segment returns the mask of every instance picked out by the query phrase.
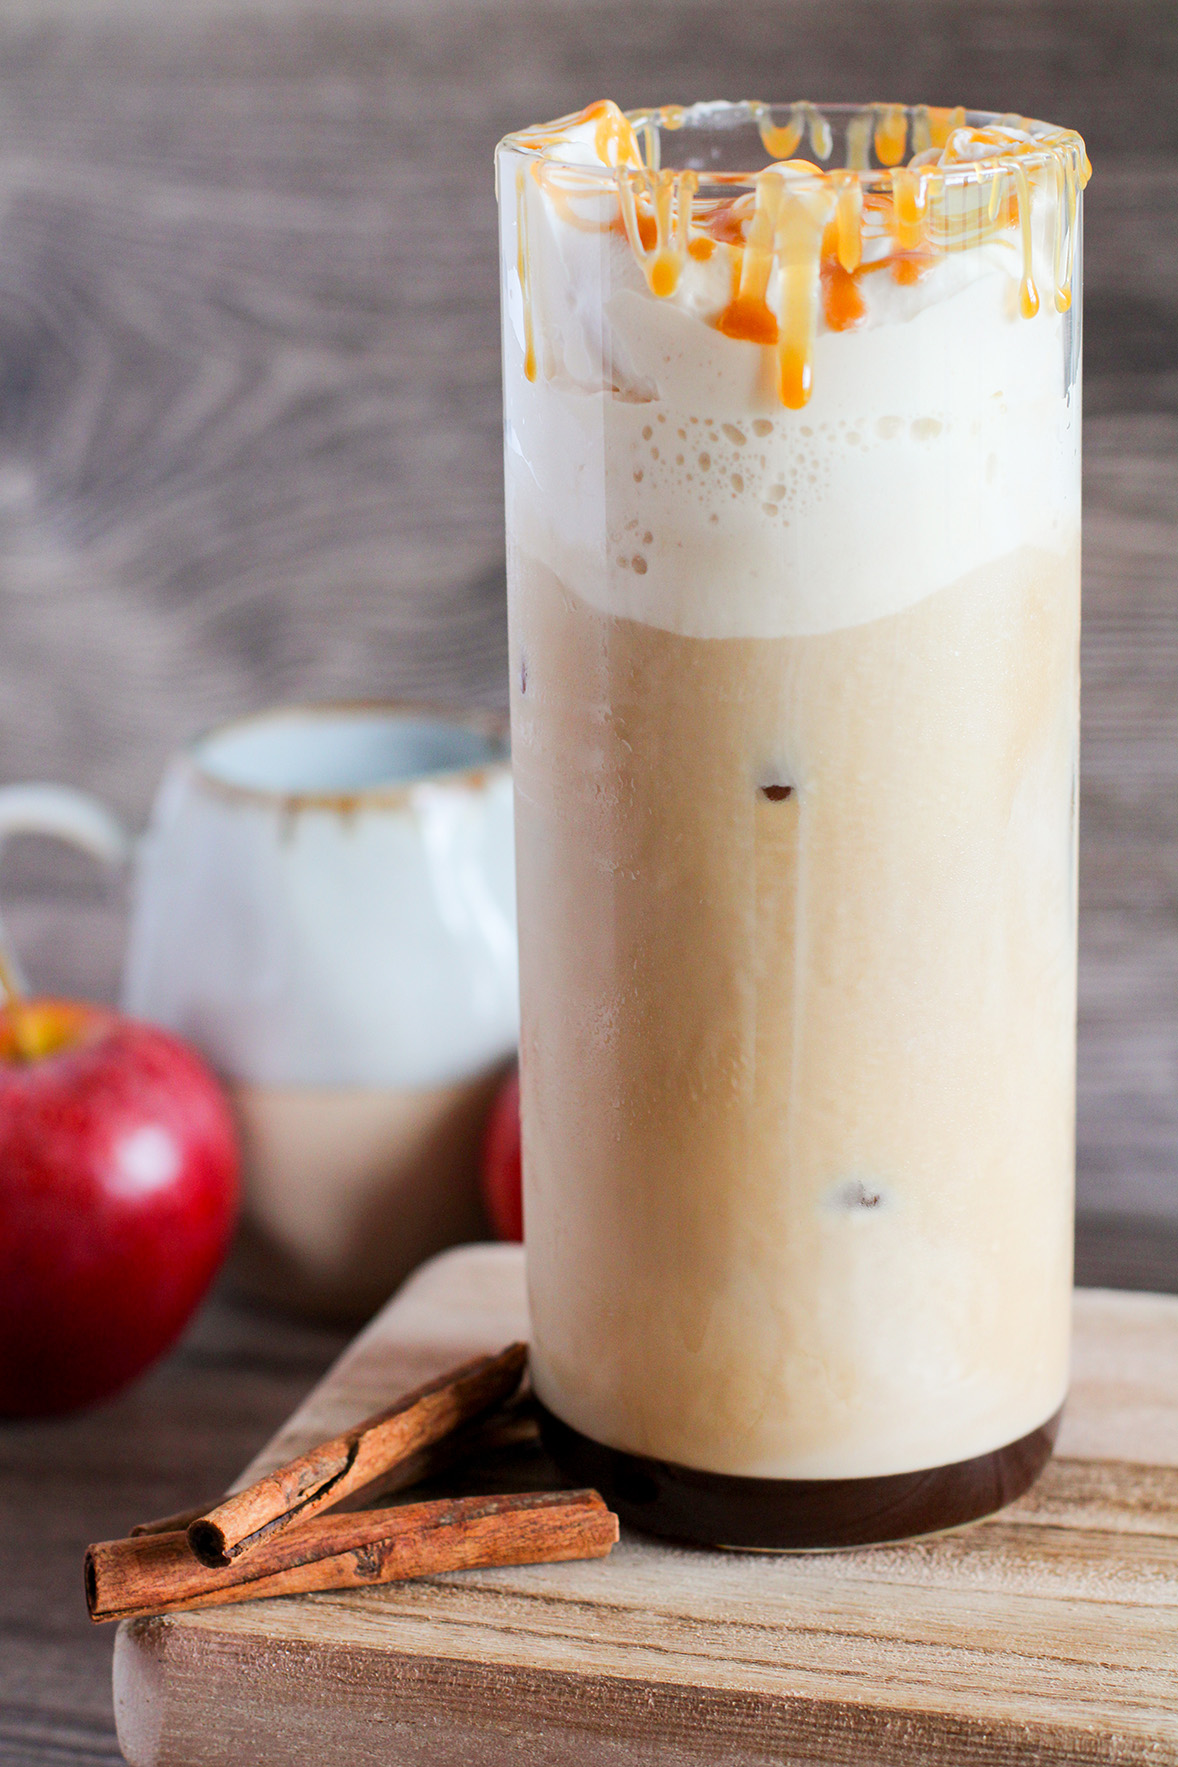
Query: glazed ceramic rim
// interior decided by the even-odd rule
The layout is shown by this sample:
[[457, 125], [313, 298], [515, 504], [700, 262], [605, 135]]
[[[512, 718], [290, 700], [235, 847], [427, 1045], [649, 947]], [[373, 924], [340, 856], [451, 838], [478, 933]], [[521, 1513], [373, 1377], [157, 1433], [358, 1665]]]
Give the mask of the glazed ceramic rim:
[[[463, 711], [434, 702], [359, 700], [353, 701], [293, 702], [236, 717], [206, 728], [186, 745], [182, 754], [201, 785], [211, 793], [237, 803], [260, 805], [290, 815], [312, 810], [346, 814], [369, 808], [392, 809], [408, 807], [416, 793], [425, 788], [482, 793], [496, 779], [511, 776], [508, 715], [478, 710]], [[210, 766], [206, 751], [219, 738], [279, 720], [314, 721], [318, 719], [357, 723], [366, 720], [423, 721], [481, 735], [493, 749], [483, 760], [429, 770], [411, 778], [344, 789], [296, 791], [243, 783], [225, 778]]]

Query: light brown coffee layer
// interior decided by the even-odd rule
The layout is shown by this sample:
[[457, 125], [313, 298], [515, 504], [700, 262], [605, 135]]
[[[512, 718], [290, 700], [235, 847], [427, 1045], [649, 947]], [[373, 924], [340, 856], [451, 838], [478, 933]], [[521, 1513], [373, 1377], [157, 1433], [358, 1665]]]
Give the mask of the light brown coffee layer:
[[599, 1443], [705, 1470], [774, 1478], [869, 1477], [963, 1460], [1024, 1436], [1055, 1412], [1066, 1388], [1071, 1249], [1075, 978], [1074, 813], [1079, 611], [1078, 547], [1069, 557], [1021, 550], [887, 618], [818, 636], [766, 640], [686, 638], [593, 610], [527, 556], [512, 558], [513, 724], [521, 958], [526, 1205], [536, 1387], [551, 1411]]

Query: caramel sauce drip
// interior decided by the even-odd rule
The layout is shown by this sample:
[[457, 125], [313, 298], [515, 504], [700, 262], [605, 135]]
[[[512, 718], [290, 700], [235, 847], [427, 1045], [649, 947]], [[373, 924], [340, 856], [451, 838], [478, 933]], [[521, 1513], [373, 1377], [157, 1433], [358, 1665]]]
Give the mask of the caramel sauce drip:
[[[961, 106], [950, 109], [931, 107], [919, 107], [927, 120], [929, 139], [926, 145], [939, 149], [944, 148], [951, 133], [955, 130], [965, 126], [965, 109]], [[914, 144], [914, 153], [922, 150]]]
[[881, 166], [890, 168], [898, 166], [904, 159], [907, 141], [908, 128], [905, 108], [897, 104], [878, 108], [874, 130], [874, 145], [876, 154]]
[[866, 303], [862, 293], [858, 276], [846, 270], [840, 262], [824, 260], [821, 271], [825, 323], [830, 330], [840, 332], [855, 329], [866, 319]]
[[867, 171], [870, 167], [873, 119], [873, 113], [869, 110], [862, 112], [848, 121], [846, 132], [846, 164], [849, 171], [857, 173]]
[[821, 247], [832, 204], [811, 190], [792, 193], [785, 188], [781, 197], [775, 245], [781, 286], [779, 296], [778, 379], [780, 402], [789, 409], [800, 409], [808, 402], [812, 383], [812, 363], [819, 311]]
[[636, 133], [630, 121], [612, 101], [602, 101], [586, 109], [579, 120], [583, 122], [595, 120], [594, 146], [601, 164], [616, 167], [642, 163]]
[[1071, 305], [1071, 285], [1074, 266], [1075, 232], [1077, 207], [1076, 168], [1069, 157], [1054, 163], [1057, 210], [1062, 219], [1055, 232], [1055, 245], [1053, 261], [1054, 302], [1057, 312], [1067, 312]]
[[745, 221], [752, 211], [752, 203], [747, 195], [718, 205], [707, 218], [706, 223], [708, 236], [718, 243], [743, 248], [745, 233]]
[[[732, 277], [730, 298], [711, 322], [723, 336], [776, 350], [779, 397], [786, 408], [801, 409], [810, 396], [814, 344], [820, 317], [831, 332], [849, 331], [866, 321], [863, 277], [885, 270], [902, 286], [915, 283], [949, 251], [970, 248], [1017, 227], [1021, 260], [1019, 311], [1029, 320], [1040, 310], [1033, 255], [1033, 192], [1049, 187], [1055, 215], [1052, 275], [1056, 312], [1070, 307], [1079, 196], [1092, 170], [1081, 139], [1069, 131], [1040, 131], [1014, 115], [982, 127], [968, 126], [964, 109], [871, 104], [849, 119], [845, 133], [845, 168], [826, 171], [812, 161], [792, 158], [807, 134], [817, 160], [827, 161], [834, 147], [829, 122], [813, 104], [797, 102], [785, 123], [775, 122], [769, 105], [747, 106], [773, 164], [755, 175], [705, 173], [711, 185], [739, 184], [740, 195], [699, 194], [700, 174], [660, 166], [660, 131], [684, 127], [685, 111], [674, 105], [630, 117], [605, 100], [558, 124], [511, 137], [512, 144], [538, 156], [529, 170], [564, 222], [588, 233], [611, 229], [625, 236], [655, 298], [674, 296], [688, 262], [706, 262], [720, 249], [730, 254]], [[518, 272], [523, 299], [526, 377], [534, 381], [537, 371], [526, 174], [517, 174]], [[556, 155], [573, 130], [589, 130], [598, 164], [616, 172], [616, 212], [603, 220], [601, 174]], [[864, 238], [889, 247], [864, 263]]]
[[[619, 180], [618, 187], [622, 221], [633, 252], [644, 271], [652, 294], [661, 299], [675, 293], [689, 249], [692, 201], [699, 182], [695, 171], [663, 171], [632, 174]], [[649, 213], [640, 212], [639, 203], [644, 197], [649, 204]]]
[[913, 109], [911, 128], [912, 152], [914, 156], [927, 151], [933, 146], [933, 137], [932, 114], [929, 106], [918, 106]]
[[779, 180], [762, 177], [757, 182], [755, 208], [746, 238], [734, 245], [735, 292], [715, 323], [721, 334], [735, 339], [774, 347], [778, 341], [778, 322], [767, 301], [768, 284], [773, 267]]
[[896, 253], [887, 262], [893, 281], [899, 286], [914, 286], [937, 260], [932, 253], [916, 253], [902, 254]]
[[812, 150], [819, 160], [826, 161], [833, 150], [833, 138], [828, 121], [816, 106], [805, 100], [792, 105], [789, 122], [784, 125], [774, 125], [770, 107], [762, 103], [752, 103], [749, 108], [766, 152], [774, 161], [788, 161], [792, 158], [808, 130]]
[[[779, 397], [786, 408], [799, 410], [807, 403], [811, 390], [813, 345], [817, 327], [821, 287], [822, 246], [832, 207], [827, 186], [810, 187], [809, 175], [818, 170], [808, 162], [793, 161], [760, 174], [756, 188], [756, 206], [740, 258], [739, 286], [715, 325], [726, 336], [777, 348]], [[776, 313], [768, 304], [769, 280], [776, 269], [779, 285]], [[787, 173], [803, 174], [801, 180]]]
[[527, 152], [546, 154], [567, 141], [573, 130], [591, 123], [595, 125], [593, 137], [594, 149], [601, 164], [614, 168], [630, 165], [643, 165], [643, 160], [634, 126], [629, 117], [610, 99], [593, 103], [577, 115], [561, 120], [558, 124], [522, 131], [510, 137], [512, 142]]
[[524, 353], [524, 373], [530, 383], [537, 379], [534, 318], [528, 227], [527, 196], [527, 174], [522, 166], [517, 172], [516, 185], [517, 211], [517, 272], [520, 284], [522, 300], [525, 348]]
[[799, 116], [800, 107], [795, 106], [789, 124], [782, 126], [774, 126], [767, 106], [758, 106], [754, 113], [763, 147], [773, 160], [785, 160], [791, 159], [803, 139], [804, 121]]
[[927, 180], [919, 173], [904, 168], [892, 171], [893, 233], [900, 252], [907, 253], [918, 249], [922, 243], [927, 202]]
[[859, 267], [862, 253], [862, 231], [863, 193], [859, 180], [850, 174], [840, 174], [837, 179], [835, 251], [839, 264], [845, 272], [852, 273]]
[[1033, 278], [1033, 265], [1030, 191], [1025, 169], [1021, 164], [1016, 163], [1013, 169], [1018, 195], [1018, 209], [1021, 239], [1023, 275], [1020, 286], [1020, 310], [1024, 318], [1033, 318], [1039, 310], [1039, 297]]

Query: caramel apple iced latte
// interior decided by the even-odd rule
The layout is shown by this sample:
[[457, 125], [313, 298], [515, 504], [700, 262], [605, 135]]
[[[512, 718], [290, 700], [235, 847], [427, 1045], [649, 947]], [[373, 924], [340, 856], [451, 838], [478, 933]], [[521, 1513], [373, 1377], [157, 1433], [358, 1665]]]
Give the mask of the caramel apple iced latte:
[[1025, 119], [916, 108], [711, 105], [627, 115], [605, 104], [508, 138], [499, 148], [513, 742], [521, 967], [525, 1216], [535, 1384], [554, 1451], [641, 1526], [714, 1543], [774, 1547], [835, 1545], [925, 1532], [984, 1514], [1026, 1487], [1047, 1458], [1067, 1383], [1072, 1240], [1079, 571], [1079, 238], [1086, 159], [1078, 136]]

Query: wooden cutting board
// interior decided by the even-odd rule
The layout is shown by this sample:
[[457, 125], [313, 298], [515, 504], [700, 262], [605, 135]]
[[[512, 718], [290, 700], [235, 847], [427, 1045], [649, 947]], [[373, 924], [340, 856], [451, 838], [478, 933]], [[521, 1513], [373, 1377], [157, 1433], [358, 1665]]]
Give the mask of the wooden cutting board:
[[[818, 1767], [987, 1767], [992, 1764], [1178, 1763], [1178, 1299], [1104, 1291], [1077, 1292], [1074, 1382], [1056, 1459], [1033, 1491], [993, 1521], [911, 1546], [789, 1557], [680, 1549], [628, 1534], [607, 1561], [464, 1573], [378, 1589], [267, 1601], [123, 1624], [115, 1641], [114, 1688], [120, 1742], [130, 1763], [193, 1767], [403, 1767], [705, 1767]], [[517, 1248], [476, 1246], [448, 1253], [424, 1267], [373, 1322], [241, 1478], [243, 1483], [449, 1365], [527, 1334], [522, 1255]], [[537, 1450], [522, 1482], [553, 1480]]]

